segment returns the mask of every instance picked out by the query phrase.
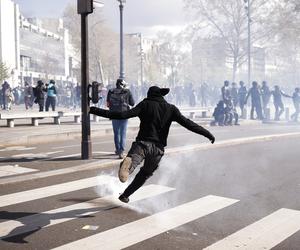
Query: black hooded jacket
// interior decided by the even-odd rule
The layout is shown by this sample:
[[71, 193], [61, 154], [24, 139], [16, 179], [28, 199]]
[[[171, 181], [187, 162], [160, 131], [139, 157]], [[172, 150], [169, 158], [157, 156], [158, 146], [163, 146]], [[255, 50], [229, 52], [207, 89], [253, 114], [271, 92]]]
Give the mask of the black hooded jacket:
[[148, 94], [148, 98], [147, 98], [140, 102], [137, 106], [132, 109], [128, 111], [122, 112], [118, 112], [101, 109], [94, 107], [90, 107], [90, 113], [100, 116], [112, 119], [126, 119], [134, 117], [140, 117], [140, 127], [138, 135], [136, 139], [138, 141], [147, 141], [156, 143], [163, 147], [167, 145], [167, 138], [169, 133], [169, 129], [173, 121], [174, 121], [191, 131], [204, 136], [211, 140], [214, 138], [210, 132], [182, 115], [177, 107], [169, 103], [161, 96], [153, 94], [154, 95]]

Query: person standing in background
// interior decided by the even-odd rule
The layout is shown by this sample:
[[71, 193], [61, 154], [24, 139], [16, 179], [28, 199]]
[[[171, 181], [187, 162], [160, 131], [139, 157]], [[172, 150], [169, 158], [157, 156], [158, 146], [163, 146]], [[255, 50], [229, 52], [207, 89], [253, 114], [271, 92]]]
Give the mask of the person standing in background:
[[270, 100], [271, 94], [271, 90], [270, 92], [269, 86], [268, 86], [266, 81], [263, 81], [262, 83], [261, 94], [262, 92], [262, 97], [263, 111], [265, 118], [267, 113], [267, 108]]
[[32, 102], [33, 90], [32, 86], [30, 86], [28, 82], [25, 82], [24, 95], [24, 101], [26, 110], [29, 110], [27, 109], [32, 108]]
[[275, 84], [274, 89], [271, 93], [273, 95], [273, 99], [275, 110], [275, 114], [274, 119], [275, 121], [279, 121], [282, 114], [283, 114], [284, 110], [284, 105], [282, 100], [282, 96], [289, 98], [293, 98], [292, 97], [286, 94], [282, 91], [278, 85], [276, 85]]
[[43, 112], [44, 111], [45, 97], [45, 92], [47, 92], [47, 89], [46, 89], [42, 80], [40, 80], [37, 82], [37, 86], [34, 88], [33, 93], [34, 91], [35, 100], [34, 102], [39, 105], [39, 112]]
[[2, 83], [2, 94], [3, 98], [2, 102], [3, 104], [3, 108], [4, 110], [8, 110], [8, 98], [10, 90], [10, 86], [8, 82], [7, 81], [4, 81], [3, 85]]
[[292, 97], [295, 110], [295, 112], [291, 117], [292, 121], [297, 122], [298, 122], [298, 116], [300, 112], [300, 88], [295, 88], [295, 92], [294, 92]]
[[[109, 90], [107, 97], [107, 105], [110, 111], [122, 112], [130, 110], [130, 106], [134, 106], [135, 104], [134, 100], [131, 93], [129, 89], [126, 89], [126, 82], [122, 79], [118, 79], [116, 83], [116, 88]], [[112, 123], [114, 135], [115, 153], [118, 155], [120, 159], [124, 159], [124, 153], [126, 142], [126, 135], [128, 120], [126, 119], [118, 120], [120, 119], [112, 119]]]
[[251, 97], [251, 106], [250, 119], [252, 120], [256, 119], [254, 117], [254, 111], [256, 111], [258, 121], [259, 120], [263, 120], [262, 108], [261, 99], [261, 91], [257, 82], [255, 81], [252, 82], [252, 86], [249, 90], [245, 100], [245, 105], [250, 95]]
[[240, 88], [238, 90], [238, 96], [239, 106], [241, 110], [241, 116], [244, 117], [244, 110], [245, 104], [247, 93], [247, 89], [243, 81], [240, 81], [239, 84], [240, 84]]
[[50, 80], [49, 85], [47, 85], [47, 92], [46, 107], [46, 111], [49, 111], [50, 104], [53, 112], [54, 111], [55, 111], [56, 104], [56, 100], [57, 92], [55, 85], [55, 81], [54, 80]]
[[234, 82], [232, 82], [232, 86], [230, 92], [232, 93], [230, 93], [232, 100], [232, 101], [234, 108], [236, 108], [238, 104], [238, 91], [237, 84]]

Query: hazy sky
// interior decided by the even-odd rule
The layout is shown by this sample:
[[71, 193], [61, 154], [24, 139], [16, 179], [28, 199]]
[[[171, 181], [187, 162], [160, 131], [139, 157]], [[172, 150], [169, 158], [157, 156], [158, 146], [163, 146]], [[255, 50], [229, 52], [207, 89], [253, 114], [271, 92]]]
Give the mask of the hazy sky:
[[[124, 19], [125, 27], [125, 32], [142, 32], [148, 35], [154, 33], [162, 26], [174, 31], [185, 25], [185, 14], [183, 10], [183, 5], [182, 0], [126, 0]], [[70, 2], [77, 3], [77, 0], [13, 0], [19, 4], [22, 12], [26, 16], [49, 17], [57, 17], [61, 16], [66, 5]], [[105, 4], [103, 11], [108, 24], [115, 30], [118, 31], [119, 17], [119, 9], [117, 0], [101, 0]]]

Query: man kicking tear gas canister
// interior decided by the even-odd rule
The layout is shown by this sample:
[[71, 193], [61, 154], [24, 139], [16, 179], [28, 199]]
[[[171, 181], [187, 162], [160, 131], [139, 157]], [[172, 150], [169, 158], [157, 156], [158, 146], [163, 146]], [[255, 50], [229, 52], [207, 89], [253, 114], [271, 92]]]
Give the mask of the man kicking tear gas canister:
[[120, 165], [119, 174], [119, 178], [121, 182], [126, 182], [129, 176], [144, 159], [144, 164], [132, 182], [119, 197], [122, 202], [129, 203], [129, 196], [141, 187], [157, 168], [161, 159], [164, 154], [164, 148], [167, 144], [167, 138], [169, 133], [169, 129], [173, 120], [191, 131], [206, 137], [214, 144], [215, 138], [210, 132], [182, 115], [176, 106], [169, 103], [162, 97], [169, 93], [169, 88], [160, 88], [156, 86], [153, 86], [148, 89], [147, 98], [142, 101], [135, 107], [128, 111], [120, 112], [110, 111], [93, 107], [90, 108], [90, 113], [100, 116], [112, 119], [126, 119], [134, 117], [140, 117], [140, 128], [136, 140], [132, 145], [126, 157]]

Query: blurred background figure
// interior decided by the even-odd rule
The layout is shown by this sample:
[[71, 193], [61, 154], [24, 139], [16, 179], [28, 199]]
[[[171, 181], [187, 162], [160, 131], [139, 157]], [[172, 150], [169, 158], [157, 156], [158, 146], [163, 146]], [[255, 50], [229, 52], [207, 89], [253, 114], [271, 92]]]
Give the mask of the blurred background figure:
[[[109, 90], [107, 97], [107, 105], [110, 111], [124, 112], [129, 110], [130, 106], [134, 106], [135, 104], [134, 100], [131, 93], [129, 89], [126, 89], [126, 82], [122, 79], [118, 79], [116, 83], [116, 88]], [[112, 122], [113, 130], [114, 134], [115, 152], [119, 157], [120, 159], [124, 158], [124, 154], [126, 143], [126, 136], [128, 120], [127, 119], [121, 120], [117, 120], [113, 119]]]

